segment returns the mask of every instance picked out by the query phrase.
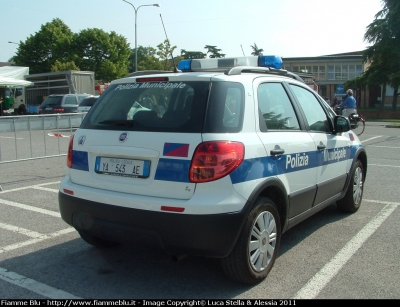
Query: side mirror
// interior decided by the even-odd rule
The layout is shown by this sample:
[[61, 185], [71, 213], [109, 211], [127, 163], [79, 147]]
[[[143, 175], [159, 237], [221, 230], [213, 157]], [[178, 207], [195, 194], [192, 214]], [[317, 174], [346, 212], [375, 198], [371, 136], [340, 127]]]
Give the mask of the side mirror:
[[338, 115], [334, 117], [334, 133], [336, 134], [346, 132], [351, 130], [350, 122], [349, 122], [348, 118]]

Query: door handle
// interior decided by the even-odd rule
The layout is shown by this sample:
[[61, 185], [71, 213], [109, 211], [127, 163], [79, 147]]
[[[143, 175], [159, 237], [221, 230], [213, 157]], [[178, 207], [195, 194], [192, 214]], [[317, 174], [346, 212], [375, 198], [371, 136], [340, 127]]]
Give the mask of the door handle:
[[278, 148], [280, 149], [276, 148], [278, 149], [274, 149], [270, 151], [270, 154], [273, 155], [280, 155], [284, 154], [284, 149]]

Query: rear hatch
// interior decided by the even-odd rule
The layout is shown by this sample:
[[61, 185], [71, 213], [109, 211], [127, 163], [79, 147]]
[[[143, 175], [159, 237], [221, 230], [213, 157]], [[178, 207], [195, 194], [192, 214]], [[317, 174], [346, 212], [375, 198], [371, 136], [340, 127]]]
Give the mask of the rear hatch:
[[188, 81], [176, 76], [151, 78], [127, 78], [112, 84], [99, 99], [85, 118], [80, 127], [74, 134], [73, 149], [73, 166], [70, 170], [71, 181], [75, 183], [99, 189], [138, 195], [184, 199], [188, 199], [194, 194], [195, 184], [189, 181], [189, 171], [192, 155], [198, 144], [202, 142], [202, 132], [210, 85], [209, 77], [199, 81]]

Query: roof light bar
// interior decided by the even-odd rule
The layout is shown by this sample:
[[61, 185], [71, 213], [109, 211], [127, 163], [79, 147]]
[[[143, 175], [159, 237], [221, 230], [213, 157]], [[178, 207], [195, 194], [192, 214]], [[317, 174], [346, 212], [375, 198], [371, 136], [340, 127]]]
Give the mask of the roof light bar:
[[271, 55], [267, 56], [261, 55], [263, 56], [247, 56], [243, 57], [221, 58], [190, 59], [186, 59], [179, 62], [178, 69], [184, 72], [216, 71], [223, 71], [229, 68], [240, 66], [267, 67], [277, 69], [281, 69], [283, 65], [283, 62], [281, 57], [275, 55]]

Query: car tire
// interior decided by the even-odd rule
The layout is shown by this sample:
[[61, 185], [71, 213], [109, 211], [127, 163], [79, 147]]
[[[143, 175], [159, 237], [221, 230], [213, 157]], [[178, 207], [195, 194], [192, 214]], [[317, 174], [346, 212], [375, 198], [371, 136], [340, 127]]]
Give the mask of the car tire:
[[109, 248], [114, 247], [120, 245], [120, 243], [103, 239], [98, 237], [93, 236], [83, 231], [78, 231], [79, 234], [83, 240], [89, 244], [94, 246], [98, 248]]
[[360, 207], [362, 199], [363, 193], [364, 181], [363, 183], [364, 175], [364, 170], [363, 165], [360, 160], [356, 160], [355, 164], [351, 175], [350, 182], [345, 195], [342, 199], [336, 202], [338, 209], [343, 212], [353, 213], [357, 211]]
[[277, 257], [279, 247], [281, 239], [281, 225], [279, 213], [273, 201], [265, 197], [259, 197], [256, 201], [251, 211], [248, 216], [237, 242], [232, 252], [226, 257], [221, 259], [221, 265], [226, 275], [235, 280], [242, 283], [253, 284], [257, 284], [266, 278], [270, 271]]

